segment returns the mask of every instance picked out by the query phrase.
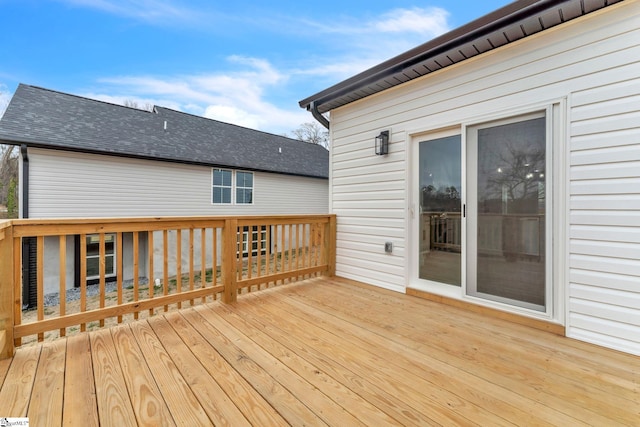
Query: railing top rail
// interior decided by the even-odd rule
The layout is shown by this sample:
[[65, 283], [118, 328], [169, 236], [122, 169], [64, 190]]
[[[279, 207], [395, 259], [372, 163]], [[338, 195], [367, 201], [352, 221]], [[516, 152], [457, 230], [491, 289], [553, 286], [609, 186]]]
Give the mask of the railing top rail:
[[12, 226], [12, 220], [0, 220], [0, 230], [2, 230], [4, 229]]
[[9, 221], [9, 225], [13, 225], [15, 237], [24, 237], [42, 235], [46, 236], [53, 235], [88, 234], [99, 233], [133, 231], [152, 231], [168, 229], [177, 229], [222, 227], [226, 219], [237, 219], [241, 225], [260, 224], [285, 224], [293, 222], [327, 222], [332, 215], [326, 214], [304, 214], [300, 215], [275, 215], [219, 216], [182, 216], [164, 217], [80, 218], [48, 218], [20, 219]]
[[322, 218], [335, 216], [335, 214], [296, 214], [294, 215], [230, 215], [196, 216], [182, 216], [134, 217], [96, 217], [74, 218], [37, 218], [4, 220], [0, 220], [0, 224], [11, 223], [16, 226], [29, 225], [50, 225], [54, 224], [58, 225], [79, 224], [99, 223], [108, 224], [131, 223], [159, 223], [173, 221], [209, 221], [216, 220], [223, 221], [227, 219], [258, 220], [262, 220], [266, 218], [273, 220], [280, 220], [285, 221], [294, 218], [308, 219], [315, 218]]

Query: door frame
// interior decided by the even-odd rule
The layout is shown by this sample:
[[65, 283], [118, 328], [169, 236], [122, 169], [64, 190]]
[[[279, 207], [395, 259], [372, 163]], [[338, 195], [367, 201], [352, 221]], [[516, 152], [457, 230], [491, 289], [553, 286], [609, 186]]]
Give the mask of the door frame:
[[[567, 114], [568, 104], [567, 97], [551, 98], [543, 102], [522, 105], [518, 108], [512, 108], [455, 120], [456, 113], [450, 115], [450, 120], [437, 122], [424, 118], [427, 125], [406, 130], [407, 152], [405, 174], [407, 184], [406, 191], [406, 238], [408, 251], [405, 266], [406, 288], [445, 297], [528, 317], [539, 319], [562, 325], [566, 325], [567, 302], [566, 291], [569, 276], [568, 232], [569, 228], [568, 202], [566, 198], [569, 193], [568, 173], [570, 164], [568, 142], [571, 133], [567, 126]], [[417, 218], [419, 217], [418, 192], [419, 142], [457, 134], [461, 135], [461, 162], [463, 187], [461, 193], [462, 204], [466, 207], [467, 139], [467, 128], [483, 124], [517, 117], [545, 110], [548, 116], [547, 145], [551, 165], [547, 173], [552, 173], [552, 185], [554, 193], [549, 202], [553, 237], [548, 239], [547, 245], [551, 245], [549, 259], [551, 266], [551, 284], [548, 288], [546, 298], [546, 312], [537, 311], [472, 296], [466, 295], [467, 277], [467, 256], [466, 243], [464, 240], [461, 256], [462, 269], [461, 273], [462, 287], [432, 282], [420, 279], [418, 274], [419, 262], [419, 224]], [[462, 220], [462, 231], [465, 241], [467, 231], [466, 218]]]
[[[465, 237], [467, 244], [467, 263], [462, 267], [467, 270], [464, 291], [467, 297], [487, 300], [542, 313], [549, 314], [552, 305], [553, 285], [553, 246], [552, 242], [554, 229], [553, 214], [553, 208], [554, 192], [552, 183], [554, 177], [552, 151], [553, 136], [552, 107], [536, 111], [472, 125], [466, 126], [466, 141], [463, 154], [468, 165], [463, 177], [463, 187], [466, 183], [466, 215], [465, 220], [468, 232]], [[545, 303], [542, 310], [534, 304], [495, 295], [481, 293], [477, 289], [477, 258], [478, 244], [477, 233], [479, 217], [477, 214], [478, 196], [470, 183], [475, 182], [478, 177], [478, 144], [477, 133], [479, 129], [523, 122], [536, 118], [544, 118], [545, 126], [545, 232], [545, 243], [544, 247], [545, 261], [544, 281], [545, 285]], [[476, 161], [471, 161], [472, 155]]]

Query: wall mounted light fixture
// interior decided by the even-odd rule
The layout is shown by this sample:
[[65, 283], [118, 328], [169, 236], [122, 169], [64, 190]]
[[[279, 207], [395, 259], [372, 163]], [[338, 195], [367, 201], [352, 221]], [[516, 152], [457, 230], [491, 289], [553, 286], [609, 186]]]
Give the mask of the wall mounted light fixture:
[[389, 130], [384, 130], [386, 131], [381, 131], [379, 135], [375, 137], [375, 151], [376, 155], [384, 155], [388, 154], [389, 134]]

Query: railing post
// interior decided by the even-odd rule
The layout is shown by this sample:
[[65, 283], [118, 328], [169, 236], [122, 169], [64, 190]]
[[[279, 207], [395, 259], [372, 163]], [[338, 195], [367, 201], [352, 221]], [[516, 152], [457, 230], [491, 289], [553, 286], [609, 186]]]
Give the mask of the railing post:
[[13, 281], [15, 276], [14, 271], [13, 232], [13, 224], [9, 221], [0, 225], [0, 360], [12, 357], [14, 353], [13, 329], [14, 285]]
[[329, 220], [326, 227], [325, 232], [325, 245], [326, 257], [328, 268], [327, 275], [331, 277], [335, 276], [336, 266], [336, 248], [337, 230], [337, 226], [336, 215], [329, 215]]
[[237, 299], [237, 264], [236, 260], [237, 240], [237, 218], [225, 219], [225, 224], [223, 234], [223, 242], [222, 265], [224, 290], [223, 303], [234, 303]]

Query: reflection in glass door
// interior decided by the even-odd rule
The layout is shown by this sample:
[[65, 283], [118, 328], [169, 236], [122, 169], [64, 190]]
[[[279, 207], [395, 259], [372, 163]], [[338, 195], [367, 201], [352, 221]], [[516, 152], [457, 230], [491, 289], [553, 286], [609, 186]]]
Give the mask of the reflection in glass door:
[[469, 169], [467, 177], [468, 205], [468, 237], [469, 247], [467, 292], [472, 295], [542, 311], [546, 307], [545, 294], [546, 253], [545, 249], [546, 197], [546, 131], [545, 116], [539, 115], [517, 121], [476, 127], [469, 130], [467, 152]]
[[461, 256], [462, 238], [461, 215], [461, 135], [456, 135], [425, 141], [419, 143], [419, 200], [420, 206], [419, 229], [419, 278], [457, 286], [461, 286]]

